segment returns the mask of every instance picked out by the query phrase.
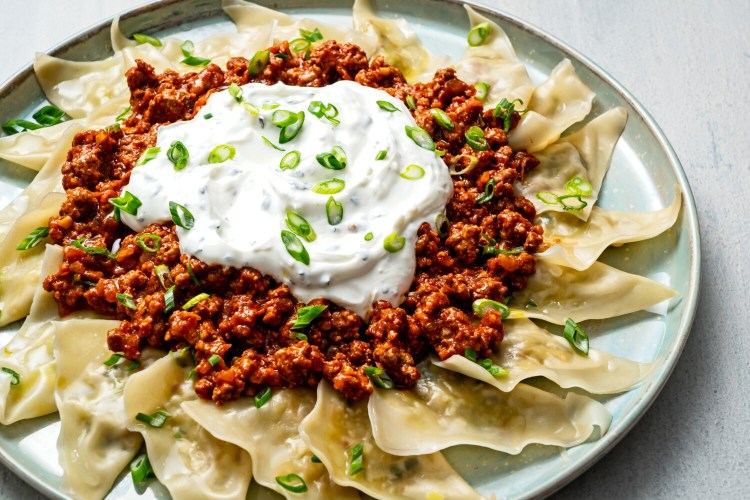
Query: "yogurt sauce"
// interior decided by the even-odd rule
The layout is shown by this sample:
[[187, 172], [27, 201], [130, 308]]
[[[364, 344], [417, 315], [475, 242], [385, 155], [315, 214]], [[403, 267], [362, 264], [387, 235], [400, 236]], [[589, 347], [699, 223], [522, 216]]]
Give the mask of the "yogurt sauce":
[[[209, 263], [235, 267], [250, 266], [288, 285], [294, 295], [306, 302], [323, 297], [366, 317], [374, 301], [384, 299], [397, 306], [414, 280], [416, 231], [424, 221], [433, 223], [453, 193], [449, 171], [435, 152], [421, 147], [406, 134], [406, 127], [416, 125], [408, 109], [390, 94], [346, 80], [321, 88], [292, 87], [280, 83], [272, 86], [253, 83], [242, 86], [242, 97], [224, 91], [213, 94], [194, 119], [163, 126], [158, 131], [157, 146], [161, 149], [154, 159], [133, 169], [127, 191], [143, 202], [134, 216], [122, 213], [123, 222], [138, 232], [149, 224], [171, 220], [169, 201], [185, 206], [194, 217], [194, 228], [177, 228], [181, 251]], [[289, 210], [301, 215], [317, 234], [313, 241], [298, 237], [309, 255], [309, 265], [296, 259], [287, 250], [281, 236], [283, 230], [289, 231], [287, 220]], [[281, 128], [271, 123], [275, 111], [305, 112], [305, 120], [297, 136], [284, 144], [279, 144]], [[315, 155], [332, 151], [338, 145], [346, 155], [345, 168], [334, 170], [322, 166]], [[177, 170], [166, 154], [174, 140], [182, 142], [190, 154], [184, 169]], [[338, 125], [307, 110], [312, 101], [336, 106]], [[236, 149], [234, 157], [220, 163], [208, 163], [210, 151], [224, 143]], [[320, 194], [312, 190], [316, 184], [336, 178], [345, 182], [342, 191], [332, 194]], [[326, 206], [331, 196], [343, 209], [343, 219], [336, 225], [330, 224]], [[301, 159], [295, 169], [281, 169], [281, 160], [290, 151], [298, 151]], [[402, 250], [387, 251], [387, 237], [394, 232], [405, 240]], [[383, 110], [377, 101], [389, 102], [396, 111]]]

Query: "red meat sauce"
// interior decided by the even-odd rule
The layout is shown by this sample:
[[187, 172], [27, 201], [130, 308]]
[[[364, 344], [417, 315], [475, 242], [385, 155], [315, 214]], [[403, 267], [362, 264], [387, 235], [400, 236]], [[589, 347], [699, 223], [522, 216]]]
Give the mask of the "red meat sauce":
[[[416, 364], [432, 352], [442, 359], [473, 349], [482, 358], [497, 349], [504, 333], [500, 313], [490, 309], [480, 320], [472, 312], [472, 301], [483, 298], [502, 301], [513, 291], [524, 288], [537, 263], [532, 255], [543, 241], [541, 227], [534, 225], [534, 205], [514, 191], [513, 185], [539, 162], [525, 151], [514, 152], [507, 144], [503, 123], [475, 97], [475, 88], [457, 78], [453, 69], [438, 70], [431, 82], [408, 85], [400, 72], [378, 57], [370, 61], [359, 47], [330, 41], [320, 45], [303, 58], [292, 53], [286, 41], [271, 48], [269, 64], [253, 76], [244, 57], [230, 58], [225, 71], [212, 63], [199, 71], [182, 75], [169, 70], [157, 75], [149, 64], [139, 60], [127, 73], [132, 112], [118, 130], [90, 130], [77, 134], [62, 169], [67, 199], [50, 223], [51, 241], [64, 247], [64, 260], [57, 273], [45, 278], [44, 289], [53, 293], [62, 316], [84, 308], [121, 321], [108, 335], [109, 348], [136, 360], [146, 346], [175, 350], [190, 346], [196, 362], [195, 390], [200, 397], [221, 402], [254, 395], [265, 387], [315, 386], [323, 378], [348, 399], [366, 399], [374, 388], [363, 367], [381, 366], [398, 387], [411, 387], [420, 377]], [[382, 89], [398, 99], [415, 98], [414, 120], [432, 136], [447, 165], [464, 166], [470, 154], [478, 159], [475, 169], [454, 179], [454, 193], [446, 208], [447, 220], [436, 233], [427, 222], [420, 227], [416, 247], [417, 266], [413, 284], [400, 306], [378, 301], [368, 321], [322, 298], [305, 305], [294, 297], [288, 287], [250, 267], [235, 268], [211, 265], [181, 252], [173, 223], [151, 225], [139, 235], [117, 221], [109, 200], [121, 194], [140, 155], [155, 142], [159, 126], [195, 116], [213, 92], [250, 82], [304, 86], [324, 86], [340, 80], [354, 80], [366, 86]], [[329, 306], [309, 326], [302, 341], [291, 328], [299, 308], [306, 305]], [[489, 147], [483, 152], [466, 145], [465, 133], [473, 124], [482, 127]], [[158, 251], [150, 252], [138, 245], [137, 236], [149, 233], [162, 237]], [[92, 255], [70, 244], [75, 241], [109, 250], [119, 240], [119, 248], [112, 254]], [[455, 124], [451, 132], [440, 126], [430, 112], [433, 107], [444, 110]], [[503, 248], [524, 250], [518, 254], [484, 255], [483, 248], [494, 240]], [[165, 290], [174, 284], [175, 308], [165, 314]], [[484, 203], [476, 203], [490, 181], [494, 181], [494, 198]], [[187, 311], [181, 306], [201, 292], [210, 296]], [[135, 309], [117, 301], [117, 294], [131, 294]], [[160, 280], [154, 268], [167, 265], [169, 275]], [[512, 127], [520, 118], [514, 112]]]

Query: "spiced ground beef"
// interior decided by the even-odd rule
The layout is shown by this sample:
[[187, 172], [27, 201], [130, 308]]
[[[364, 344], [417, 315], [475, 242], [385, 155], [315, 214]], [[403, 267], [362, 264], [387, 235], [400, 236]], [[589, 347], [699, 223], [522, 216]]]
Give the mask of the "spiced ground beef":
[[[433, 352], [442, 360], [472, 348], [480, 358], [490, 355], [504, 336], [500, 313], [490, 310], [479, 321], [472, 312], [472, 301], [484, 298], [502, 302], [512, 291], [524, 288], [535, 267], [534, 253], [542, 242], [542, 227], [531, 224], [536, 212], [530, 201], [516, 194], [512, 185], [538, 163], [532, 155], [509, 148], [502, 122], [476, 98], [474, 87], [458, 79], [453, 69], [438, 70], [431, 82], [408, 85], [400, 72], [377, 57], [371, 62], [358, 46], [329, 41], [312, 50], [306, 59], [291, 52], [286, 41], [270, 48], [271, 58], [263, 70], [251, 76], [246, 58], [230, 58], [226, 71], [212, 64], [197, 72], [182, 75], [169, 70], [157, 75], [149, 64], [139, 60], [127, 73], [132, 112], [119, 129], [91, 130], [76, 135], [62, 170], [67, 199], [50, 223], [51, 241], [64, 247], [64, 260], [57, 273], [46, 278], [44, 288], [53, 293], [62, 315], [86, 308], [122, 321], [108, 336], [109, 348], [135, 360], [146, 346], [171, 349], [192, 348], [197, 363], [195, 389], [200, 397], [220, 402], [255, 394], [265, 386], [280, 387], [315, 386], [323, 377], [348, 399], [364, 399], [374, 390], [363, 367], [380, 366], [399, 387], [411, 387], [420, 376], [415, 364]], [[454, 190], [438, 233], [426, 223], [420, 227], [416, 247], [417, 266], [413, 284], [400, 306], [378, 301], [369, 320], [320, 298], [304, 305], [294, 297], [287, 286], [251, 268], [233, 268], [207, 264], [181, 252], [173, 223], [151, 225], [139, 234], [120, 223], [109, 200], [120, 195], [138, 158], [154, 143], [160, 125], [193, 118], [213, 92], [250, 82], [304, 86], [322, 86], [347, 79], [385, 91], [403, 101], [413, 97], [415, 122], [432, 136], [448, 167], [460, 169], [476, 158], [474, 169], [453, 178]], [[306, 305], [328, 305], [301, 336], [291, 329], [298, 309]], [[472, 125], [481, 127], [488, 144], [485, 150], [477, 151], [467, 144], [465, 134]], [[444, 109], [454, 125], [450, 131], [441, 126], [429, 110]], [[181, 308], [189, 299], [205, 292], [209, 297], [188, 310]], [[161, 237], [158, 250], [143, 244], [145, 233]], [[175, 307], [166, 313], [165, 293], [172, 289]], [[486, 252], [493, 244], [512, 253]], [[101, 254], [88, 252], [80, 247], [99, 247]], [[512, 127], [519, 115], [512, 114]]]

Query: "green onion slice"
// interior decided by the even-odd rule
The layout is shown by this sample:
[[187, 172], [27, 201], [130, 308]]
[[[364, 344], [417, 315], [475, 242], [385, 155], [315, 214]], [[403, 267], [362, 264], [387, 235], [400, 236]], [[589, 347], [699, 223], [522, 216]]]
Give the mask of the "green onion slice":
[[20, 382], [20, 374], [11, 368], [3, 367], [1, 368], [0, 369], [1, 371], [6, 373], [11, 376], [11, 380], [10, 385], [14, 386], [19, 384]]
[[213, 367], [217, 365], [221, 360], [223, 358], [217, 354], [213, 354], [208, 360], [209, 364]]
[[576, 351], [583, 355], [588, 355], [589, 349], [589, 338], [583, 329], [574, 321], [570, 318], [567, 317], [563, 332], [563, 337], [567, 340]]
[[483, 82], [479, 82], [474, 85], [476, 92], [475, 97], [483, 102], [484, 102], [488, 95], [490, 88], [489, 84]]
[[588, 203], [582, 199], [580, 195], [566, 195], [564, 196], [559, 196], [558, 199], [559, 203], [560, 203], [565, 211], [580, 211], [588, 205]]
[[104, 365], [110, 367], [116, 365], [119, 361], [119, 360], [123, 358], [123, 355], [117, 353], [113, 353], [108, 359], [103, 362]]
[[285, 127], [294, 123], [297, 119], [296, 114], [290, 111], [286, 110], [276, 110], [272, 115], [272, 122], [275, 126], [280, 127]]
[[131, 215], [136, 215], [138, 208], [143, 204], [140, 200], [129, 192], [125, 191], [122, 196], [114, 198], [109, 199], [108, 202], [115, 207], [121, 211]]
[[209, 298], [211, 296], [207, 293], [200, 293], [192, 298], [186, 303], [182, 307], [183, 310], [189, 310], [201, 302]]
[[139, 159], [136, 164], [136, 166], [141, 166], [156, 158], [161, 148], [159, 147], [151, 147], [146, 150]]
[[552, 192], [546, 191], [542, 191], [535, 194], [537, 198], [544, 203], [549, 205], [553, 205], [558, 203], [558, 196]]
[[301, 159], [301, 155], [299, 151], [294, 150], [289, 152], [283, 156], [280, 162], [280, 168], [283, 170], [292, 170], [296, 168], [299, 164]]
[[240, 104], [243, 100], [243, 92], [242, 88], [237, 85], [236, 83], [232, 83], [227, 89], [229, 94]]
[[399, 176], [407, 180], [417, 180], [423, 178], [425, 174], [425, 170], [421, 166], [414, 164], [409, 164], [405, 169], [405, 170], [400, 173], [399, 172]]
[[213, 114], [212, 113], [208, 113], [204, 115], [203, 114], [203, 118], [207, 120], [212, 118], [213, 116]]
[[488, 299], [477, 299], [472, 304], [472, 308], [474, 312], [479, 318], [483, 318], [487, 311], [492, 309], [501, 313], [501, 318], [504, 319], [510, 315], [510, 310], [507, 305], [503, 304], [503, 303]]
[[147, 252], [152, 253], [156, 253], [160, 249], [161, 245], [162, 238], [156, 234], [148, 233], [136, 236], [136, 243], [138, 247]]
[[339, 146], [334, 146], [331, 152], [327, 152], [316, 155], [316, 159], [321, 166], [332, 170], [339, 170], [344, 169], [347, 165], [347, 157], [345, 151]]
[[430, 135], [423, 129], [417, 126], [412, 126], [406, 125], [405, 129], [407, 136], [413, 140], [416, 144], [424, 149], [432, 151], [436, 150], [435, 149], [435, 145]]
[[154, 413], [150, 415], [142, 413], [138, 413], [135, 418], [136, 420], [144, 423], [154, 428], [162, 428], [165, 424], [168, 419], [173, 416], [167, 412], [163, 410], [159, 410]]
[[189, 56], [180, 61], [182, 63], [191, 66], [207, 66], [211, 61], [210, 59], [193, 56]]
[[296, 474], [291, 473], [285, 476], [277, 476], [275, 479], [278, 484], [285, 489], [293, 493], [303, 493], [308, 491], [308, 488], [303, 478]]
[[379, 388], [386, 389], [392, 389], [395, 385], [393, 381], [384, 370], [383, 368], [375, 366], [366, 366], [362, 368], [364, 372], [375, 386]]
[[285, 149], [280, 147], [276, 145], [266, 137], [265, 136], [261, 136], [263, 141], [269, 146], [276, 150], [281, 151], [286, 151]]
[[489, 36], [491, 31], [490, 24], [486, 22], [477, 25], [470, 30], [467, 37], [468, 44], [473, 47], [479, 46], [484, 44]]
[[191, 56], [191, 55], [194, 50], [194, 45], [192, 41], [190, 40], [186, 40], [181, 44], [180, 48], [182, 53], [184, 57], [188, 57]]
[[267, 65], [270, 59], [270, 50], [260, 50], [254, 54], [249, 63], [248, 67], [248, 71], [249, 75], [253, 76], [257, 75], [262, 72]]
[[310, 42], [315, 42], [323, 39], [323, 35], [317, 27], [312, 31], [306, 30], [301, 28], [299, 30], [301, 37]]
[[35, 229], [30, 232], [18, 245], [15, 249], [21, 251], [28, 250], [37, 246], [49, 236], [50, 229], [46, 226], [42, 226]]
[[310, 41], [303, 38], [297, 38], [289, 41], [289, 46], [292, 51], [298, 54], [300, 53], [307, 52], [311, 47]]
[[165, 310], [166, 315], [170, 313], [174, 310], [175, 305], [174, 294], [175, 289], [175, 285], [170, 286], [164, 294]]
[[43, 126], [33, 122], [26, 120], [17, 119], [19, 120], [11, 120], [6, 122], [2, 125], [2, 129], [6, 134], [11, 135], [18, 133], [20, 131], [14, 128], [16, 127], [20, 127], [21, 131], [36, 130], [42, 128]]
[[258, 116], [260, 112], [259, 108], [251, 103], [244, 100], [241, 104], [247, 113], [253, 116]]
[[89, 255], [103, 255], [107, 257], [112, 259], [116, 258], [116, 254], [112, 253], [106, 248], [94, 246], [84, 246], [83, 243], [88, 240], [84, 237], [75, 240], [70, 242], [70, 246], [72, 246], [83, 251]]
[[282, 242], [290, 256], [291, 256], [296, 260], [306, 265], [310, 265], [310, 256], [306, 249], [298, 237], [292, 231], [282, 230], [281, 235]]
[[279, 111], [275, 111], [271, 121], [276, 125], [282, 127], [279, 136], [279, 143], [284, 144], [291, 141], [299, 134], [305, 119], [305, 113], [302, 111], [292, 115], [292, 121], [285, 125], [278, 125], [273, 119]]
[[570, 195], [588, 196], [592, 194], [593, 188], [590, 182], [584, 179], [579, 176], [573, 176], [564, 186], [565, 191]]
[[188, 262], [187, 265], [187, 270], [190, 277], [193, 282], [196, 286], [200, 286], [200, 282], [198, 279], [190, 262]]
[[337, 225], [342, 221], [344, 212], [343, 207], [341, 203], [337, 201], [331, 196], [327, 201], [326, 205], [326, 209], [327, 219], [330, 225]]
[[171, 143], [171, 144], [167, 152], [167, 158], [173, 163], [175, 172], [181, 170], [187, 165], [189, 158], [189, 153], [187, 149], [183, 143], [179, 141], [175, 141]]
[[533, 299], [529, 299], [526, 306], [534, 308], [538, 307], [538, 305]]
[[465, 347], [464, 352], [464, 357], [473, 362], [477, 362], [477, 357], [476, 353], [474, 349], [470, 347]]
[[373, 239], [374, 235], [372, 232], [368, 232], [364, 237], [365, 241], [371, 241]]
[[127, 106], [115, 119], [116, 122], [120, 122], [124, 120], [125, 118], [132, 110], [131, 106]]
[[146, 453], [143, 453], [131, 462], [129, 467], [134, 485], [138, 486], [147, 479], [155, 476]]
[[284, 53], [274, 53], [273, 56], [279, 58], [283, 60], [287, 60], [290, 59], [290, 56]]
[[393, 232], [386, 237], [384, 241], [384, 248], [387, 252], [392, 253], [398, 252], [404, 248], [405, 244], [405, 238], [400, 236], [395, 232]]
[[331, 122], [335, 124], [339, 124], [340, 122], [336, 117], [338, 116], [339, 112], [335, 105], [331, 103], [325, 104], [320, 101], [312, 101], [309, 106], [308, 109], [309, 112], [318, 118], [326, 118]]
[[444, 237], [448, 236], [450, 227], [450, 221], [444, 213], [440, 213], [436, 216], [435, 223], [435, 229], [437, 233], [440, 237]]
[[167, 287], [168, 280], [171, 281], [171, 273], [169, 267], [163, 264], [155, 266], [154, 273], [157, 277], [162, 287], [166, 289]]
[[299, 332], [295, 332], [294, 334], [297, 339], [301, 341], [305, 341], [308, 340], [308, 336], [306, 334]]
[[320, 459], [315, 455], [312, 455], [311, 460], [311, 462], [316, 463], [322, 463]]
[[221, 144], [212, 149], [208, 157], [208, 163], [211, 164], [222, 163], [226, 161], [230, 160], [234, 158], [236, 153], [236, 149], [232, 146], [227, 144]]
[[431, 108], [430, 111], [432, 115], [441, 127], [445, 129], [450, 131], [454, 130], [455, 126], [448, 114], [444, 110], [437, 108]]
[[116, 296], [117, 301], [125, 307], [134, 310], [138, 309], [131, 294], [121, 293], [117, 293]]
[[174, 224], [186, 230], [191, 230], [194, 226], [195, 220], [193, 214], [185, 207], [175, 202], [169, 201], [169, 210]]
[[377, 154], [375, 158], [376, 161], [384, 160], [386, 158], [388, 151], [386, 150], [380, 150]]
[[347, 475], [353, 476], [364, 470], [364, 443], [360, 442], [349, 448], [346, 452], [348, 459]]
[[292, 232], [310, 242], [314, 241], [316, 238], [316, 233], [311, 225], [303, 216], [296, 212], [289, 210], [286, 214], [286, 225]]
[[65, 112], [53, 105], [45, 105], [33, 114], [32, 117], [36, 122], [43, 126], [49, 126], [54, 125], [62, 121], [65, 116]]
[[303, 329], [309, 326], [312, 321], [318, 317], [321, 313], [327, 309], [327, 305], [315, 305], [311, 306], [306, 306], [302, 307], [297, 310], [297, 319], [293, 323], [291, 328], [294, 330], [297, 329]]
[[406, 97], [406, 103], [408, 108], [412, 110], [416, 110], [416, 103], [414, 98], [411, 94]]
[[140, 44], [147, 43], [155, 47], [162, 47], [162, 42], [158, 38], [148, 35], [141, 33], [136, 33], [132, 35], [134, 40]]
[[484, 192], [476, 198], [476, 205], [483, 204], [490, 201], [494, 198], [494, 190], [497, 184], [495, 179], [492, 178], [486, 183]]
[[509, 131], [512, 123], [512, 116], [514, 112], [524, 113], [528, 110], [515, 110], [515, 103], [523, 104], [522, 99], [516, 99], [509, 101], [504, 97], [496, 106], [493, 112], [493, 117], [503, 120], [503, 127], [506, 132]]
[[254, 396], [254, 401], [255, 407], [259, 409], [267, 403], [271, 398], [272, 394], [272, 390], [268, 385], [264, 389]]
[[377, 100], [376, 102], [379, 107], [383, 110], [391, 113], [399, 111], [398, 108], [391, 103], [387, 101], [381, 100]]
[[[457, 176], [466, 174], [470, 172], [475, 168], [478, 163], [478, 157], [471, 155], [460, 154], [453, 157], [450, 163], [449, 172], [451, 176]], [[460, 170], [456, 170], [456, 166], [460, 164], [465, 164], [466, 166]]]
[[314, 185], [312, 189], [313, 193], [328, 195], [339, 193], [345, 188], [345, 183], [342, 179], [334, 178], [333, 179], [325, 181], [320, 182]]
[[465, 134], [466, 141], [469, 146], [473, 149], [477, 151], [484, 151], [488, 149], [488, 144], [484, 135], [483, 131], [480, 127], [476, 126], [472, 126]]

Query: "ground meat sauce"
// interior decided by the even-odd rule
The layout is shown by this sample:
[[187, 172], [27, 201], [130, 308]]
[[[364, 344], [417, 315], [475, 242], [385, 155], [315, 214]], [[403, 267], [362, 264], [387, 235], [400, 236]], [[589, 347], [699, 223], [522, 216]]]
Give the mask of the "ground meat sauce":
[[[536, 212], [530, 201], [516, 194], [512, 185], [539, 162], [529, 153], [511, 151], [501, 122], [475, 98], [475, 88], [458, 79], [453, 69], [439, 70], [431, 82], [408, 85], [400, 72], [379, 57], [368, 63], [367, 55], [357, 46], [329, 41], [312, 50], [306, 59], [291, 52], [286, 41], [271, 48], [270, 62], [258, 75], [250, 75], [247, 58], [230, 58], [226, 71], [212, 64], [199, 72], [181, 75], [169, 70], [157, 75], [149, 64], [139, 60], [127, 73], [132, 113], [118, 129], [92, 130], [76, 134], [63, 169], [67, 199], [49, 225], [52, 242], [64, 246], [64, 260], [58, 272], [45, 278], [44, 289], [53, 293], [62, 316], [85, 308], [122, 321], [108, 336], [109, 348], [135, 360], [146, 346], [173, 349], [191, 346], [197, 363], [195, 389], [199, 396], [220, 403], [256, 393], [266, 386], [279, 387], [315, 386], [323, 377], [348, 399], [364, 399], [374, 390], [362, 367], [380, 365], [399, 387], [411, 387], [420, 376], [415, 364], [433, 352], [442, 360], [471, 348], [482, 358], [496, 349], [504, 334], [500, 313], [491, 310], [478, 322], [472, 312], [472, 301], [482, 298], [503, 301], [514, 290], [522, 289], [535, 269], [534, 253], [542, 242], [542, 227], [531, 224]], [[140, 155], [155, 142], [158, 126], [194, 117], [211, 94], [235, 83], [261, 82], [305, 86], [323, 86], [344, 79], [381, 89], [401, 100], [413, 96], [415, 121], [432, 136], [447, 165], [460, 169], [470, 154], [479, 160], [474, 170], [454, 178], [454, 193], [446, 208], [447, 220], [436, 233], [427, 222], [420, 227], [416, 248], [417, 266], [414, 281], [405, 301], [396, 307], [383, 301], [377, 303], [368, 322], [356, 314], [320, 298], [304, 305], [295, 299], [288, 287], [253, 269], [210, 265], [181, 252], [172, 222], [150, 226], [142, 232], [161, 236], [161, 245], [155, 253], [142, 248], [134, 232], [119, 222], [108, 199], [118, 197]], [[318, 304], [329, 306], [312, 323], [301, 341], [291, 327], [300, 306]], [[465, 132], [473, 125], [482, 127], [489, 146], [485, 151], [475, 151], [466, 143]], [[443, 109], [455, 124], [451, 132], [439, 126], [429, 109]], [[523, 249], [506, 255], [485, 255], [482, 249], [494, 239], [505, 249]], [[175, 309], [165, 315], [165, 290], [174, 284]], [[482, 204], [476, 201], [494, 179], [494, 198]], [[200, 292], [210, 296], [187, 311], [181, 307]], [[71, 244], [76, 240], [88, 247], [101, 247], [102, 254], [91, 254]], [[131, 307], [117, 301], [117, 294], [128, 294], [134, 298]], [[160, 280], [154, 268], [167, 265], [170, 274]]]

